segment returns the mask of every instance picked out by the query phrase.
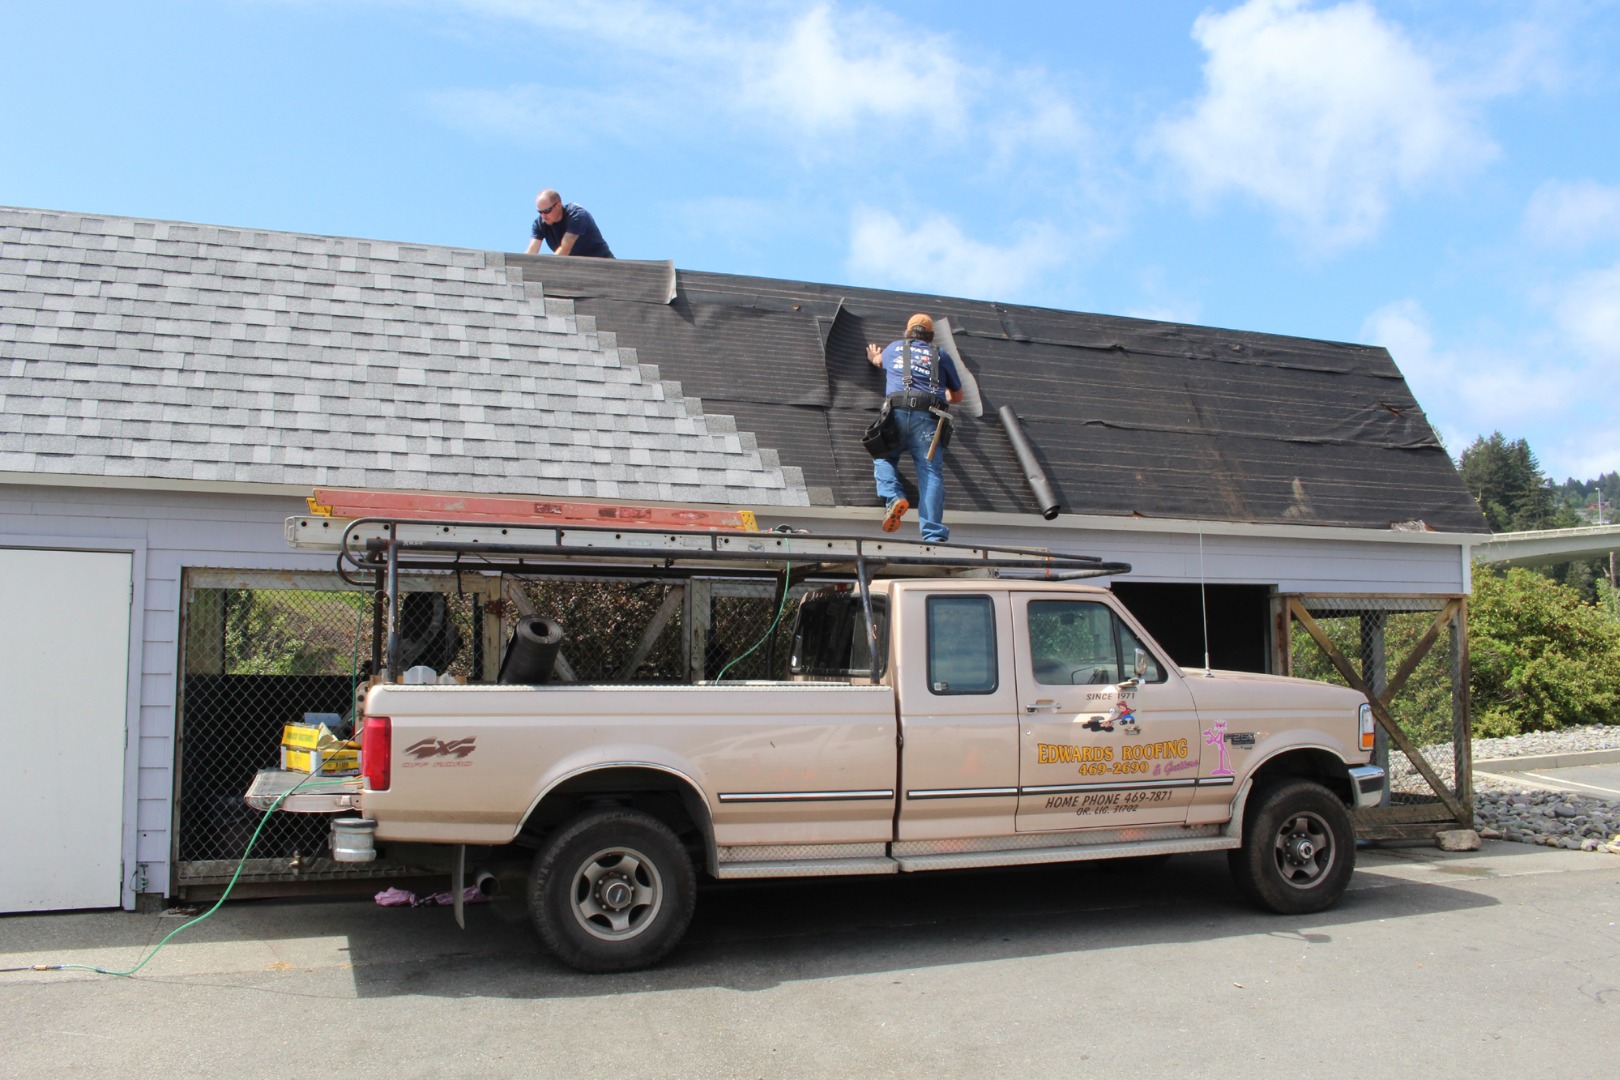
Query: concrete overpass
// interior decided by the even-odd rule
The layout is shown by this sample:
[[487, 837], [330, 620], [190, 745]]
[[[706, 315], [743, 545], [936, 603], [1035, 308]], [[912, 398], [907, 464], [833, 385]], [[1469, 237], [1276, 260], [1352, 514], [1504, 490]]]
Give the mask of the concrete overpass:
[[1494, 534], [1489, 540], [1471, 545], [1472, 560], [1503, 566], [1533, 566], [1565, 562], [1572, 559], [1611, 556], [1620, 548], [1620, 525], [1609, 524], [1565, 529], [1543, 530]]

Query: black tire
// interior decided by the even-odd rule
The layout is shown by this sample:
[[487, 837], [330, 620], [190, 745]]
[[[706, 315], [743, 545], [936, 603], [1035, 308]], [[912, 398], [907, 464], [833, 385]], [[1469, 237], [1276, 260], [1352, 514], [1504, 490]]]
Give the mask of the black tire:
[[614, 809], [584, 813], [555, 830], [535, 857], [528, 888], [529, 912], [540, 938], [560, 961], [582, 971], [595, 973], [630, 970], [655, 964], [680, 942], [689, 924], [695, 904], [696, 884], [692, 861], [674, 833], [658, 819], [636, 810]]
[[1354, 832], [1346, 806], [1332, 793], [1317, 783], [1293, 779], [1257, 791], [1245, 818], [1242, 847], [1228, 853], [1229, 867], [1239, 891], [1255, 905], [1280, 914], [1303, 914], [1324, 910], [1338, 901], [1350, 881], [1355, 862]]

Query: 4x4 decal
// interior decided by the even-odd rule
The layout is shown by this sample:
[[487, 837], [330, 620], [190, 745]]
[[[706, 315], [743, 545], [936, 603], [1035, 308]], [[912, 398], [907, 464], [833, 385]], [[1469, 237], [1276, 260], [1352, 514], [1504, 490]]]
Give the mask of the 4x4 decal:
[[406, 748], [403, 752], [418, 760], [422, 760], [439, 757], [452, 757], [456, 759], [464, 759], [476, 749], [476, 737], [447, 741], [429, 737], [421, 740]]

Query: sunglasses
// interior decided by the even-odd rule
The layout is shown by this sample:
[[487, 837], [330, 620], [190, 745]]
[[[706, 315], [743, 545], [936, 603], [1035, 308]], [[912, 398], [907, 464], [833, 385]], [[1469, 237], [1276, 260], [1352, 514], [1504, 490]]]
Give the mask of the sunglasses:
[[538, 211], [541, 216], [547, 215], [557, 208], [561, 205], [560, 201], [554, 203], [547, 207], [543, 208]]

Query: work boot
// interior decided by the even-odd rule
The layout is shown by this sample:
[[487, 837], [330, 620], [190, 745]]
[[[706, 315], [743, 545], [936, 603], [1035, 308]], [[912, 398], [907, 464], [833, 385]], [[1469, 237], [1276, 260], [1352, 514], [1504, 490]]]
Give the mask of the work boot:
[[886, 510], [886, 514], [881, 525], [883, 532], [896, 532], [900, 526], [902, 518], [910, 507], [909, 502], [904, 498], [897, 498], [889, 501]]

